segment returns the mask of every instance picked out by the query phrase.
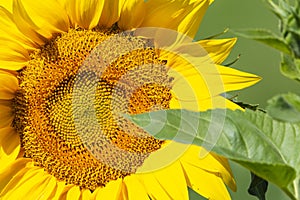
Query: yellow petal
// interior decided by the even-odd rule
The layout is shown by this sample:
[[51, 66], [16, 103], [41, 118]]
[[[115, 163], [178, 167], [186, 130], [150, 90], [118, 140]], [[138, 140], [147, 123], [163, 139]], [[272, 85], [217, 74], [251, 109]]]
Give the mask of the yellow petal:
[[29, 19], [26, 17], [29, 21], [27, 22], [31, 24], [33, 23], [34, 24], [39, 28], [46, 32], [47, 30], [47, 33], [43, 35], [45, 36], [49, 34], [49, 35], [53, 35], [53, 33], [59, 33], [68, 31], [69, 27], [69, 21], [68, 16], [66, 12], [61, 5], [56, 2], [57, 1], [50, 0], [46, 0], [38, 2], [36, 1], [26, 0], [22, 0], [22, 5], [20, 1], [16, 5], [22, 6], [23, 3], [23, 9], [25, 9], [26, 10], [28, 15], [29, 15]]
[[213, 61], [217, 64], [221, 64], [228, 56], [230, 52], [235, 44], [237, 39], [236, 38], [232, 38], [230, 39], [219, 39], [205, 40], [201, 40], [197, 42], [200, 45], [206, 50]]
[[56, 181], [56, 186], [55, 188], [50, 195], [49, 199], [55, 200], [59, 200], [59, 198], [61, 194], [66, 186], [65, 182], [60, 181]]
[[222, 81], [214, 64], [204, 61], [199, 59], [198, 66], [193, 65], [192, 61], [187, 61], [177, 57], [178, 58], [174, 58], [167, 63], [171, 67], [168, 73], [168, 75], [174, 79], [173, 83], [172, 90], [177, 98], [181, 101], [188, 101], [196, 103], [195, 105], [197, 108], [197, 103], [201, 100], [209, 98], [217, 94], [224, 93]]
[[112, 27], [112, 25], [118, 21], [120, 16], [121, 10], [121, 9], [123, 6], [125, 0], [111, 0], [107, 1], [108, 0], [104, 1], [104, 5], [101, 16], [99, 21], [99, 25], [107, 28]]
[[174, 1], [168, 0], [152, 0], [145, 3], [146, 7], [146, 14], [141, 27], [159, 27], [171, 29], [178, 31], [189, 36], [193, 38], [199, 27], [200, 22], [209, 3], [207, 0], [200, 0], [190, 3], [192, 2], [181, 0]]
[[158, 150], [154, 152], [153, 152], [144, 160], [143, 165], [138, 168], [136, 173], [139, 174], [145, 174], [157, 171], [157, 170], [165, 168], [165, 167], [170, 165], [180, 158], [182, 154], [186, 151], [189, 146], [189, 145], [176, 142], [172, 141], [165, 141], [162, 147]]
[[44, 181], [44, 185], [43, 186], [41, 185], [36, 185], [36, 187], [44, 187], [44, 190], [42, 191], [41, 192], [38, 198], [36, 198], [40, 200], [47, 199], [53, 199], [54, 195], [53, 195], [57, 188], [57, 182], [56, 178], [52, 177], [54, 176], [48, 175], [46, 180], [48, 181]]
[[171, 28], [169, 29], [177, 30], [179, 22], [177, 18], [181, 19], [183, 18], [182, 14], [184, 11], [184, 7], [186, 7], [188, 3], [185, 3], [185, 2], [181, 0], [177, 1], [165, 0], [150, 0], [152, 1], [147, 1], [145, 2], [146, 10], [146, 14], [144, 18], [143, 22], [141, 26], [148, 27], [154, 27]]
[[170, 108], [173, 109], [185, 109], [195, 111], [205, 111], [211, 109], [217, 109], [215, 108], [223, 109], [227, 108], [233, 110], [240, 109], [238, 110], [243, 110], [241, 107], [229, 100], [221, 96], [217, 96], [206, 99], [203, 99], [196, 103], [191, 101], [180, 100], [173, 97], [170, 102]]
[[143, 174], [138, 174], [138, 179], [142, 182], [145, 187], [147, 191], [147, 192], [152, 199], [170, 199], [170, 197], [166, 191], [160, 184], [156, 178], [150, 173], [147, 173]]
[[14, 162], [18, 155], [20, 151], [20, 140], [19, 136], [14, 129], [10, 127], [5, 127], [7, 128], [1, 128], [0, 131], [0, 164], [1, 162], [0, 171], [1, 171], [11, 164], [13, 162]]
[[85, 1], [79, 0], [71, 0], [69, 1], [65, 1], [65, 7], [70, 17], [73, 22], [73, 24], [76, 24], [86, 29], [91, 29], [95, 27], [99, 22], [101, 14], [103, 9], [104, 3], [104, 1], [94, 0], [89, 0]]
[[226, 92], [235, 90], [239, 90], [250, 86], [255, 84], [261, 80], [261, 78], [255, 75], [237, 70], [229, 67], [220, 66], [219, 64], [218, 69], [223, 82], [224, 88]]
[[46, 43], [47, 39], [46, 37], [42, 36], [42, 33], [40, 33], [36, 30], [38, 30], [38, 27], [32, 22], [22, 4], [19, 3], [18, 0], [14, 0], [13, 7], [13, 15], [14, 21], [16, 24], [18, 28], [25, 36], [29, 38], [38, 45], [40, 46]]
[[115, 181], [110, 181], [105, 187], [101, 188], [97, 188], [94, 192], [92, 198], [92, 199], [99, 200], [107, 199], [112, 200], [119, 200], [120, 198], [121, 193], [122, 189], [122, 179], [118, 179]]
[[[221, 96], [219, 96], [212, 98], [214, 100], [211, 100], [203, 101], [203, 106], [201, 106], [201, 111], [204, 111], [208, 109], [213, 109], [218, 108], [223, 109], [227, 108], [233, 110], [243, 110], [240, 106], [225, 98]], [[224, 101], [225, 99], [225, 103], [224, 105]]]
[[18, 43], [25, 47], [27, 49], [32, 50], [38, 47], [37, 46], [33, 41], [32, 41], [24, 36], [17, 27], [14, 21], [13, 20], [13, 16], [9, 11], [2, 7], [0, 7], [0, 25], [1, 23], [0, 29], [0, 33], [1, 37], [6, 38], [13, 41]]
[[[183, 104], [181, 107], [185, 109], [193, 108], [191, 109], [197, 111], [203, 110], [203, 102], [209, 100], [216, 100], [211, 98], [214, 97], [225, 92], [225, 90], [220, 73], [217, 67], [213, 64], [208, 56], [201, 58], [195, 58], [191, 56], [185, 57], [193, 59], [188, 61], [181, 58], [174, 58], [168, 63], [171, 67], [167, 74], [173, 78], [172, 93], [172, 101], [176, 101]], [[175, 106], [174, 102], [171, 102], [172, 107]], [[225, 100], [224, 103], [225, 106]]]
[[209, 0], [198, 0], [194, 2], [187, 7], [186, 15], [184, 19], [182, 20], [178, 26], [178, 31], [189, 36], [189, 37], [194, 38], [198, 30], [203, 17], [209, 5]]
[[136, 176], [137, 175], [129, 175], [131, 176], [126, 176], [123, 182], [124, 186], [125, 186], [125, 190], [122, 190], [123, 194], [125, 195], [125, 199], [132, 200], [144, 200], [149, 199], [148, 196], [148, 195], [143, 185], [139, 181]]
[[29, 59], [29, 54], [27, 50], [24, 47], [17, 43], [11, 40], [9, 40], [6, 38], [4, 38], [0, 37], [0, 67], [1, 69], [14, 70], [20, 70], [26, 64]]
[[19, 198], [24, 199], [48, 199], [49, 195], [49, 193], [51, 193], [55, 187], [55, 179], [49, 175], [45, 175], [45, 171], [44, 173], [42, 169], [39, 173], [22, 184], [21, 185], [14, 188], [12, 193], [7, 193], [2, 197], [9, 199], [15, 199]]
[[170, 54], [168, 57], [168, 62], [167, 64], [170, 68], [167, 74], [174, 79], [172, 89], [173, 94], [173, 98], [178, 100], [178, 102], [183, 102], [189, 104], [189, 107], [195, 107], [191, 110], [203, 110], [203, 105], [201, 106], [204, 100], [208, 100], [207, 104], [211, 100], [217, 100], [219, 104], [221, 99], [212, 99], [212, 97], [216, 97], [218, 95], [229, 91], [242, 89], [250, 86], [256, 83], [260, 80], [260, 77], [252, 74], [243, 72], [233, 69], [229, 67], [224, 67], [219, 65], [215, 65], [211, 60], [208, 55], [204, 55], [201, 57], [196, 57], [192, 55], [184, 55], [184, 57], [181, 55], [177, 56]]
[[125, 1], [125, 2], [122, 8], [121, 13], [120, 20], [119, 18], [118, 25], [119, 27], [124, 30], [128, 30], [139, 27], [141, 24], [144, 18], [146, 12], [145, 11], [145, 1], [137, 0], [134, 0], [130, 1]]
[[162, 169], [153, 172], [153, 177], [154, 175], [160, 185], [168, 194], [171, 198], [172, 199], [176, 200], [176, 199], [180, 200], [189, 199], [188, 194], [186, 180], [182, 170], [182, 168], [179, 162], [176, 162]]
[[22, 32], [24, 34], [35, 42], [42, 46], [45, 42], [53, 36], [53, 34], [67, 31], [69, 28], [69, 20], [67, 14], [63, 8], [55, 1], [51, 0], [40, 1], [22, 0], [14, 0], [13, 5], [13, 12], [14, 20], [18, 27]]
[[188, 182], [189, 187], [190, 187], [195, 191], [206, 198], [218, 200], [219, 199], [225, 200], [229, 200], [231, 199], [226, 187], [221, 178], [212, 173], [205, 171], [194, 166], [188, 164], [182, 161], [182, 165]]
[[79, 200], [81, 195], [80, 188], [78, 186], [72, 185], [67, 185], [62, 192], [59, 198], [61, 200]]
[[17, 159], [15, 162], [11, 163], [9, 167], [5, 170], [1, 172], [0, 173], [0, 194], [2, 191], [11, 180], [17, 173], [26, 167], [26, 165], [30, 165], [32, 164], [31, 159], [25, 158], [19, 158], [21, 159]]
[[5, 128], [10, 126], [12, 122], [14, 117], [11, 105], [11, 102], [3, 100], [0, 100], [0, 128]]
[[[190, 147], [180, 159], [181, 161], [193, 166], [205, 170], [203, 171], [208, 171], [223, 179], [223, 180], [231, 189], [235, 191], [236, 190], [236, 186], [228, 161], [224, 158], [217, 155], [216, 154], [207, 152], [205, 149], [197, 146], [191, 145]], [[206, 157], [202, 157], [202, 155], [204, 156]]]
[[9, 100], [15, 97], [15, 93], [18, 88], [18, 81], [16, 77], [12, 74], [8, 72], [1, 70], [0, 71], [0, 99], [5, 100]]
[[1, 6], [2, 6], [10, 12], [12, 12], [12, 8], [13, 0], [6, 0], [1, 2]]
[[81, 193], [80, 200], [90, 200], [92, 196], [91, 191], [89, 189], [85, 189], [81, 191]]
[[32, 167], [26, 167], [19, 171], [9, 182], [3, 190], [0, 195], [0, 198], [5, 199], [19, 199], [17, 198], [24, 199], [28, 198], [31, 199], [36, 199], [41, 195], [43, 195], [44, 191], [47, 186], [49, 182], [49, 176], [51, 175], [47, 175], [42, 168], [36, 167], [30, 166]]

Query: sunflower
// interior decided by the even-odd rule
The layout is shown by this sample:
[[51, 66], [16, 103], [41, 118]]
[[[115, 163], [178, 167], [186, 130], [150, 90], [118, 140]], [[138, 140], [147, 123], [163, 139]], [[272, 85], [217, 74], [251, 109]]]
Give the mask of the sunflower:
[[[259, 81], [259, 77], [227, 67], [221, 66], [237, 39], [216, 39], [196, 41], [181, 45], [181, 49], [189, 49], [193, 45], [202, 46], [208, 53], [209, 58], [214, 62], [215, 72], [207, 67], [196, 67], [188, 62], [189, 59], [196, 63], [202, 63], [204, 57], [195, 56], [194, 52], [184, 51], [187, 60], [173, 53], [168, 49], [158, 51], [152, 38], [121, 36], [123, 31], [147, 27], [164, 28], [175, 31], [191, 38], [195, 36], [202, 18], [212, 0], [101, 0], [65, 0], [47, 0], [41, 1], [13, 0], [0, 7], [1, 38], [0, 71], [0, 199], [172, 199], [188, 199], [188, 187], [205, 197], [211, 199], [230, 199], [226, 185], [235, 190], [235, 183], [227, 160], [207, 151], [205, 158], [199, 158], [200, 150], [205, 152], [204, 148], [155, 139], [141, 129], [120, 116], [116, 117], [114, 112], [136, 114], [153, 110], [179, 108], [201, 110], [219, 108], [242, 109], [219, 94], [228, 91], [237, 90], [250, 86]], [[95, 63], [100, 54], [104, 58], [119, 54], [107, 66], [102, 59]], [[219, 90], [211, 79], [221, 81], [222, 86]], [[105, 43], [105, 53], [97, 48]], [[143, 85], [145, 79], [150, 81]], [[198, 105], [190, 104], [191, 100]], [[102, 60], [102, 66], [97, 66]], [[134, 87], [135, 82], [139, 87]]]

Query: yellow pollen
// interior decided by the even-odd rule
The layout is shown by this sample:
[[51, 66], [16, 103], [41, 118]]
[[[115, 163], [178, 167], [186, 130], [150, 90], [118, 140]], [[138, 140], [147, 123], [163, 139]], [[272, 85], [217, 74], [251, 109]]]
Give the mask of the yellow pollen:
[[[15, 115], [14, 125], [21, 137], [21, 144], [25, 152], [24, 156], [33, 159], [36, 165], [42, 167], [59, 180], [92, 190], [106, 185], [109, 181], [124, 177], [133, 173], [141, 166], [149, 154], [161, 148], [163, 142], [155, 139], [123, 117], [121, 113], [136, 114], [153, 110], [168, 109], [171, 98], [171, 78], [167, 76], [168, 69], [155, 66], [157, 65], [163, 66], [166, 61], [159, 59], [155, 49], [148, 47], [145, 39], [132, 39], [142, 47], [121, 55], [108, 65], [100, 67], [96, 63], [87, 62], [83, 71], [81, 68], [86, 59], [98, 45], [120, 32], [116, 29], [105, 30], [101, 29], [88, 30], [72, 29], [68, 32], [61, 34], [50, 41], [39, 50], [31, 54], [31, 59], [25, 68], [21, 70], [18, 77], [20, 84], [14, 103]], [[127, 48], [121, 43], [113, 43], [112, 52], [117, 48]]]

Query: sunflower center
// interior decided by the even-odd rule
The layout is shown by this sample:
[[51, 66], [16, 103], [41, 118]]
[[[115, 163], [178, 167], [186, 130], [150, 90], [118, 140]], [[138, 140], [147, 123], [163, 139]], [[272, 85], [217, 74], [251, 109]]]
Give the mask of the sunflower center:
[[[156, 50], [147, 46], [148, 40], [133, 38], [122, 39], [117, 41], [111, 40], [108, 47], [109, 51], [105, 52], [96, 52], [95, 48], [120, 32], [114, 28], [109, 30], [99, 29], [90, 30], [72, 29], [70, 31], [57, 36], [39, 50], [31, 54], [31, 59], [28, 64], [19, 74], [20, 87], [15, 98], [15, 110], [16, 114], [14, 125], [21, 137], [21, 143], [24, 150], [24, 156], [33, 159], [36, 165], [42, 167], [59, 180], [92, 190], [106, 185], [109, 181], [124, 177], [135, 172], [149, 155], [161, 147], [162, 142], [155, 139], [123, 117], [122, 114], [136, 114], [153, 110], [169, 108], [171, 96], [170, 90], [172, 78], [168, 77], [166, 68], [156, 66], [162, 66], [166, 63], [157, 56]], [[108, 55], [114, 52], [120, 56], [107, 63], [98, 62], [99, 54]], [[124, 51], [134, 44], [137, 48], [128, 52]]]

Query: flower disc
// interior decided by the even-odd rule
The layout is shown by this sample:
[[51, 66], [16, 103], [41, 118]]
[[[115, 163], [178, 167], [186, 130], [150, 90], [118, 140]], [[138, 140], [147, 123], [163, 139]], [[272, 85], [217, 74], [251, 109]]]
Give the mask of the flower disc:
[[[115, 180], [135, 172], [151, 152], [155, 151], [161, 147], [162, 142], [155, 139], [123, 117], [114, 114], [119, 113], [136, 114], [160, 108], [168, 109], [171, 97], [170, 88], [171, 79], [167, 76], [167, 68], [155, 68], [155, 65], [162, 65], [166, 63], [158, 58], [155, 49], [147, 47], [148, 40], [140, 39], [128, 42], [132, 37], [121, 39], [110, 44], [111, 49], [126, 49], [128, 44], [136, 45], [138, 49], [125, 54], [116, 59], [107, 66], [100, 62], [96, 62], [91, 56], [100, 56], [95, 52], [91, 54], [92, 50], [103, 41], [114, 35], [119, 31], [113, 29], [107, 30], [88, 30], [74, 29], [55, 38], [38, 51], [32, 54], [29, 64], [19, 74], [20, 88], [15, 99], [15, 106], [16, 116], [14, 124], [21, 136], [21, 142], [25, 152], [25, 156], [33, 159], [38, 166], [42, 166], [51, 174], [60, 180], [93, 190], [100, 186], [104, 186], [111, 180]], [[139, 76], [129, 76], [124, 79], [124, 75], [138, 67]], [[145, 76], [149, 79], [148, 83], [136, 88], [129, 82], [142, 83]], [[149, 67], [155, 73], [155, 77], [149, 75]], [[89, 59], [85, 60], [89, 55]]]

